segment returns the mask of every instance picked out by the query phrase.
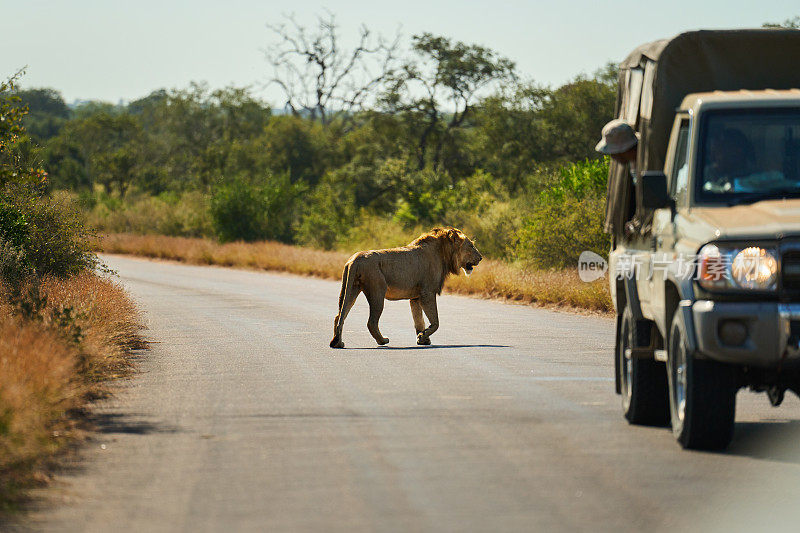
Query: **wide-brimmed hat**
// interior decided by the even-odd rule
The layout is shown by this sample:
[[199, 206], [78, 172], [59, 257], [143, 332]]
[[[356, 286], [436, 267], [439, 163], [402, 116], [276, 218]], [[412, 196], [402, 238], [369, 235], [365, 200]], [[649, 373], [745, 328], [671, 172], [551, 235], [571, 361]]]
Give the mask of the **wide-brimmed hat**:
[[596, 151], [606, 155], [610, 155], [619, 154], [627, 151], [637, 145], [638, 141], [638, 135], [628, 123], [622, 119], [614, 119], [606, 124], [602, 130], [602, 137], [595, 148]]

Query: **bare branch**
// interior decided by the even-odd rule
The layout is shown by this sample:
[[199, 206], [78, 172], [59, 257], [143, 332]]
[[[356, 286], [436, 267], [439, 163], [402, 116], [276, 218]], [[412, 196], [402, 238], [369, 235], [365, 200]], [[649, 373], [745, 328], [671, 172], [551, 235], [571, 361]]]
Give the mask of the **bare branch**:
[[318, 17], [316, 27], [310, 30], [299, 24], [293, 15], [284, 15], [285, 23], [267, 25], [277, 39], [265, 51], [266, 58], [272, 69], [272, 75], [267, 84], [279, 87], [284, 94], [289, 108], [320, 119], [324, 123], [328, 123], [338, 116], [350, 116], [367, 105], [381, 84], [387, 80], [395, 68], [400, 40], [399, 32], [393, 41], [388, 42], [380, 36], [375, 37], [366, 26], [360, 26], [357, 46], [349, 50], [341, 47], [337, 23], [334, 15], [328, 11], [326, 16]]

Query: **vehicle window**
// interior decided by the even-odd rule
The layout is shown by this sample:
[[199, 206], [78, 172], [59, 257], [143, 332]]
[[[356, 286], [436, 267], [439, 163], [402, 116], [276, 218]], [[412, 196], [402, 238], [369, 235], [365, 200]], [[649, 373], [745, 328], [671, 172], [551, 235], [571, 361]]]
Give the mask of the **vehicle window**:
[[689, 135], [689, 118], [682, 120], [679, 127], [675, 157], [671, 179], [672, 184], [671, 189], [672, 196], [678, 204], [685, 199], [687, 191], [688, 181], [688, 160], [687, 156]]
[[647, 61], [645, 67], [642, 88], [641, 101], [639, 113], [641, 118], [646, 119], [650, 119], [652, 114], [653, 94], [653, 82], [655, 74], [655, 69], [656, 63], [653, 61]]
[[631, 125], [635, 125], [638, 121], [638, 117], [643, 78], [643, 68], [631, 68], [628, 83], [628, 99], [625, 113], [625, 117]]
[[773, 198], [800, 197], [800, 109], [785, 109], [713, 112], [704, 116], [701, 132], [700, 156], [698, 160], [697, 198], [702, 202], [721, 202], [736, 203], [756, 201]]

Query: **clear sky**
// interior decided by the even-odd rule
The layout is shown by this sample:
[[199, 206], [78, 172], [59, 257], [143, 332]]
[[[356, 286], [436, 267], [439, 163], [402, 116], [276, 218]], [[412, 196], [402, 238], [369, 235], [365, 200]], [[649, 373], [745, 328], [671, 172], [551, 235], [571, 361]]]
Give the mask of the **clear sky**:
[[159, 88], [184, 88], [192, 81], [207, 81], [212, 87], [253, 85], [258, 95], [274, 104], [280, 100], [276, 91], [260, 89], [270, 72], [261, 52], [273, 37], [264, 24], [278, 22], [282, 13], [294, 13], [300, 22], [311, 24], [325, 8], [336, 14], [344, 36], [354, 35], [360, 22], [382, 34], [393, 35], [399, 25], [406, 36], [426, 31], [492, 48], [515, 61], [523, 77], [547, 84], [561, 84], [580, 72], [592, 72], [609, 60], [619, 61], [636, 45], [691, 29], [710, 28], [756, 27], [767, 21], [778, 22], [800, 14], [799, 0], [666, 0], [659, 2], [639, 0], [592, 1], [588, 0], [515, 1], [431, 0], [317, 2], [306, 0], [279, 2], [247, 0], [212, 1], [208, 0], [0, 0], [0, 76], [5, 77], [27, 65], [23, 87], [52, 87], [62, 92], [67, 102], [75, 99], [132, 100]]

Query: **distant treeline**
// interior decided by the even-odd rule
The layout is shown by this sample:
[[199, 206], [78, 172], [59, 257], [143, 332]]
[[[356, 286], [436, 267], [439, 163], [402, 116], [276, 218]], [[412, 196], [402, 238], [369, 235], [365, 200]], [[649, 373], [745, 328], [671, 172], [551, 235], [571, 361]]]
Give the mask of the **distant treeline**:
[[[477, 236], [491, 256], [528, 257], [544, 265], [557, 265], [569, 259], [537, 259], [539, 246], [522, 237], [550, 231], [542, 226], [550, 218], [578, 218], [574, 224], [596, 223], [603, 195], [605, 164], [593, 150], [601, 127], [614, 113], [616, 70], [608, 66], [591, 76], [581, 75], [557, 89], [519, 80], [514, 64], [487, 49], [425, 34], [413, 37], [411, 57], [367, 86], [372, 98], [347, 107], [345, 98], [297, 103], [287, 85], [286, 113], [277, 114], [247, 88], [210, 89], [199, 83], [182, 90], [160, 90], [124, 105], [89, 102], [70, 108], [55, 89], [28, 89], [17, 92], [28, 109], [24, 122], [48, 176], [49, 189], [73, 191], [101, 229], [188, 235], [213, 235], [223, 240], [269, 239], [326, 248], [347, 247], [355, 243], [404, 239], [419, 228], [439, 224], [459, 225]], [[576, 243], [603, 251], [605, 238], [593, 227], [589, 241]], [[547, 191], [566, 187], [571, 190], [554, 195]]]

